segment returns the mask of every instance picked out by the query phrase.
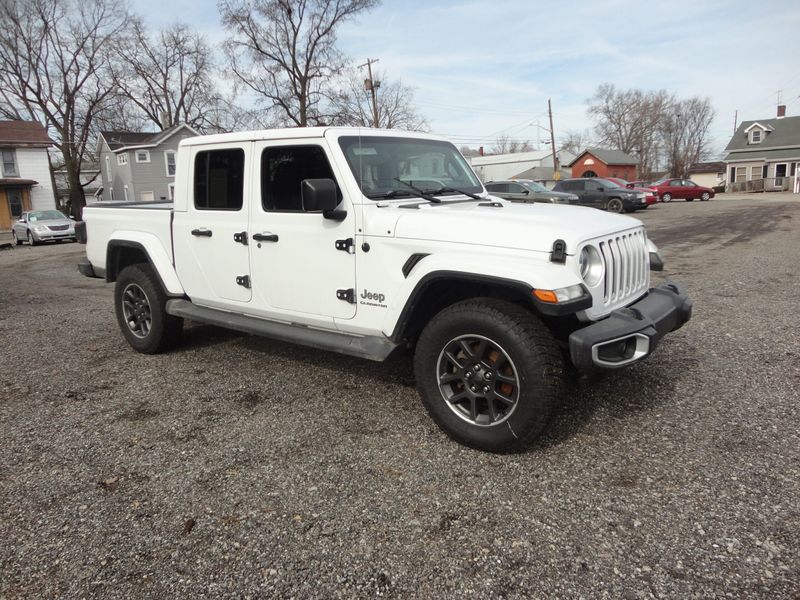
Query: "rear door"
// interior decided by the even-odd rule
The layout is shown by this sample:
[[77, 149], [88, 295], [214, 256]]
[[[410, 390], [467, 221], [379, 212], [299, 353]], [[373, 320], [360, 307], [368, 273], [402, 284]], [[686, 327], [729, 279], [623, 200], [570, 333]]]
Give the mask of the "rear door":
[[211, 148], [202, 146], [190, 146], [191, 160], [188, 205], [186, 212], [175, 212], [173, 224], [173, 240], [177, 272], [187, 294], [195, 303], [228, 308], [232, 302], [246, 304], [251, 300], [249, 252], [245, 241], [249, 215], [246, 183], [251, 166], [248, 159], [249, 142], [215, 145]]
[[587, 180], [584, 182], [585, 188], [584, 203], [588, 206], [599, 208], [602, 208], [605, 203], [605, 188], [603, 188], [601, 184], [596, 181]]

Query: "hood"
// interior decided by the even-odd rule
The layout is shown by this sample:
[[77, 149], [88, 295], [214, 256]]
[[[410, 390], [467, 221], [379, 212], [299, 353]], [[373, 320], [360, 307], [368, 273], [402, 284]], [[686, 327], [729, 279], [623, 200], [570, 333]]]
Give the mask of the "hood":
[[35, 221], [30, 223], [31, 226], [36, 226], [40, 225], [49, 226], [53, 226], [72, 225], [75, 223], [71, 219], [65, 218], [58, 218], [56, 219], [39, 219]]
[[393, 208], [400, 214], [395, 226], [395, 237], [400, 238], [440, 241], [546, 252], [550, 252], [554, 241], [560, 239], [566, 241], [568, 254], [573, 254], [578, 244], [586, 240], [643, 226], [641, 222], [636, 219], [587, 207], [540, 203], [521, 204], [504, 201], [494, 201], [495, 206], [479, 205], [489, 203], [490, 198], [485, 202], [443, 202], [437, 205], [421, 204], [417, 210]]

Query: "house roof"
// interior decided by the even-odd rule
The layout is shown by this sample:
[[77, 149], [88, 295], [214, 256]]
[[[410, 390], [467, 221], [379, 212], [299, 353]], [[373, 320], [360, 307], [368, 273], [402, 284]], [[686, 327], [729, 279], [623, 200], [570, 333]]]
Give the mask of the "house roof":
[[745, 162], [752, 161], [756, 162], [760, 161], [787, 160], [800, 160], [800, 145], [793, 148], [769, 149], [749, 149], [745, 151], [731, 152], [725, 156], [724, 161], [727, 163], [740, 161]]
[[[743, 121], [739, 126], [725, 149], [728, 154], [725, 158], [726, 162], [732, 160], [753, 158], [755, 160], [761, 160], [762, 156], [773, 158], [795, 157], [800, 153], [800, 116], [789, 117], [766, 119], [755, 121]], [[760, 143], [750, 144], [747, 132], [757, 123], [768, 132]]]
[[194, 135], [200, 135], [197, 131], [185, 124], [178, 124], [165, 130], [156, 132], [105, 131], [101, 131], [100, 134], [104, 139], [112, 152], [116, 152], [130, 149], [141, 148], [148, 148], [156, 146], [182, 129], [187, 129]]
[[712, 162], [702, 162], [694, 163], [689, 169], [689, 173], [714, 173], [723, 172], [727, 169], [725, 163], [721, 161], [716, 161]]
[[607, 149], [601, 148], [587, 148], [566, 166], [570, 167], [581, 159], [585, 154], [589, 153], [607, 165], [637, 165], [639, 161], [634, 157], [620, 150]]
[[12, 120], [4, 120], [0, 122], [0, 144], [18, 147], [40, 147], [44, 148], [53, 145], [54, 142], [50, 139], [44, 126], [37, 122], [32, 121]]
[[0, 188], [21, 187], [31, 187], [35, 185], [38, 185], [38, 181], [33, 180], [29, 179], [13, 178], [0, 178]]

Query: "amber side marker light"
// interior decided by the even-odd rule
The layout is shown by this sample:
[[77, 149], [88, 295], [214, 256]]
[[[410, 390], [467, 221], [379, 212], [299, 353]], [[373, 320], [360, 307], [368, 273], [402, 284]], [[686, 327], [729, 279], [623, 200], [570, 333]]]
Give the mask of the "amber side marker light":
[[533, 291], [533, 295], [538, 299], [543, 302], [550, 303], [558, 303], [558, 299], [555, 292], [550, 290], [543, 290], [537, 289]]

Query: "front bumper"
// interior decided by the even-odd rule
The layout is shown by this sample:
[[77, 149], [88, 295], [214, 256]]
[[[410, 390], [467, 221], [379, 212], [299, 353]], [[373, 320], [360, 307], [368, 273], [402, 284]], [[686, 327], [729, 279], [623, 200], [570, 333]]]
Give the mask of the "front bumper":
[[590, 372], [599, 369], [611, 369], [623, 367], [639, 361], [651, 354], [662, 337], [679, 328], [692, 317], [692, 301], [682, 286], [674, 282], [668, 281], [650, 290], [647, 296], [627, 307], [614, 311], [606, 318], [572, 333], [569, 338], [569, 349], [572, 362], [579, 371]]
[[73, 228], [72, 230], [37, 232], [31, 231], [31, 234], [35, 242], [43, 242], [62, 239], [69, 239], [76, 240], [76, 234]]

